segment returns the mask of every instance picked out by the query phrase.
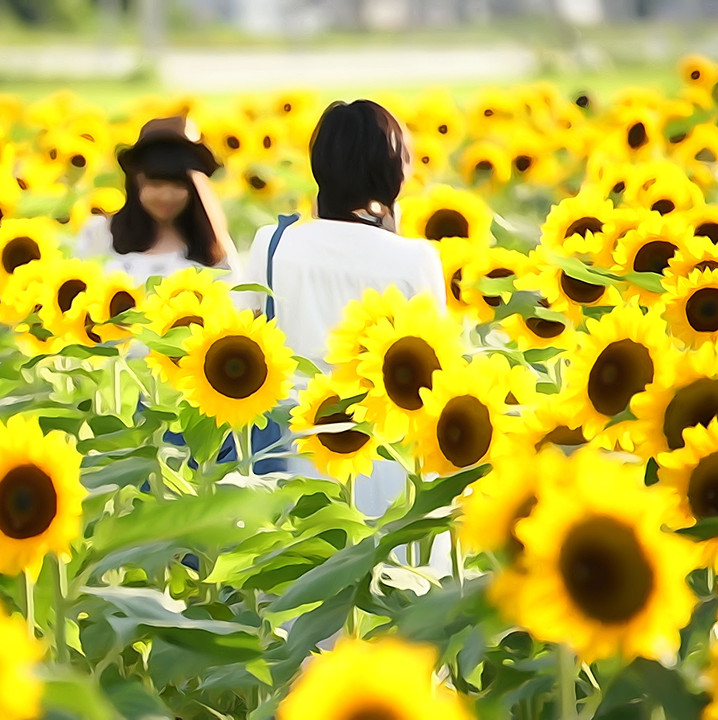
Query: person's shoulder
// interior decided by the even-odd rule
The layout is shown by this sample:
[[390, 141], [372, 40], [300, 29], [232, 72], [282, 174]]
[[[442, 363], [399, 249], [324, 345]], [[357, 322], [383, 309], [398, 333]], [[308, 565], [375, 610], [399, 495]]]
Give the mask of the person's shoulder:
[[392, 238], [391, 243], [397, 250], [403, 253], [407, 256], [414, 257], [418, 262], [436, 263], [440, 263], [440, 258], [438, 248], [435, 243], [423, 238], [413, 238], [391, 233]]

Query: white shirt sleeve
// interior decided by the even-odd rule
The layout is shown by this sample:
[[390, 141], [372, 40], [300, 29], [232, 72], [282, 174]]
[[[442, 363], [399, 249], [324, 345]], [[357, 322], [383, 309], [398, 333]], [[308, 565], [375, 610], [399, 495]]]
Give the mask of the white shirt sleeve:
[[74, 250], [75, 257], [85, 259], [100, 256], [106, 256], [110, 254], [112, 249], [112, 237], [109, 225], [109, 218], [102, 216], [95, 216], [90, 219], [81, 229], [76, 239]]
[[[267, 286], [267, 258], [268, 246], [276, 226], [264, 226], [258, 230], [250, 247], [244, 271], [241, 276], [240, 283], [256, 283]], [[240, 291], [238, 295], [238, 307], [247, 308], [262, 312], [265, 310], [267, 297], [266, 293], [253, 291]]]
[[428, 292], [436, 298], [438, 309], [445, 311], [447, 307], [446, 290], [442, 266], [438, 250], [430, 241], [422, 240], [415, 240], [414, 242], [422, 243], [424, 251], [418, 274], [416, 292]]

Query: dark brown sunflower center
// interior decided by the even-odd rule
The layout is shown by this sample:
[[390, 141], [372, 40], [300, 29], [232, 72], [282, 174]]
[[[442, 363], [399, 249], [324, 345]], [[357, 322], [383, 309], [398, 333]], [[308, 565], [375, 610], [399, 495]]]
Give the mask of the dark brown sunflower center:
[[718, 416], [718, 381], [710, 378], [700, 378], [675, 392], [673, 399], [669, 402], [664, 417], [663, 432], [670, 450], [684, 447], [685, 444], [681, 434], [685, 428], [700, 425], [707, 427], [711, 420]]
[[421, 162], [426, 165], [430, 163], [430, 159], [432, 159], [427, 155], [425, 155], [421, 157]]
[[450, 285], [450, 289], [451, 293], [455, 300], [462, 301], [461, 294], [462, 268], [460, 268], [454, 272], [451, 278]]
[[565, 330], [565, 325], [558, 321], [548, 320], [543, 318], [533, 317], [525, 319], [525, 324], [532, 333], [540, 338], [547, 339], [553, 338], [558, 336]]
[[291, 103], [288, 102], [284, 104], [283, 107], [284, 112], [291, 112], [292, 108], [292, 107]]
[[589, 231], [594, 234], [597, 233], [602, 232], [603, 224], [599, 219], [591, 216], [588, 216], [579, 218], [570, 224], [566, 230], [563, 238], [568, 238], [574, 234], [578, 234], [584, 238]]
[[437, 128], [440, 134], [447, 134], [448, 132], [448, 126], [445, 124], [441, 124]]
[[72, 279], [64, 282], [57, 291], [57, 301], [60, 311], [64, 313], [68, 311], [76, 297], [87, 289], [87, 285], [82, 280], [76, 279]]
[[699, 70], [693, 70], [690, 75], [691, 79], [697, 80], [698, 79], [699, 79], [701, 74]]
[[609, 344], [595, 361], [589, 374], [587, 391], [589, 399], [597, 412], [608, 416], [612, 416], [626, 409], [633, 395], [644, 390], [645, 386], [653, 380], [654, 366], [648, 350], [645, 346], [627, 339]]
[[240, 139], [233, 135], [230, 135], [225, 138], [225, 142], [228, 147], [233, 150], [239, 149], [240, 145]]
[[258, 391], [265, 382], [268, 372], [264, 352], [256, 342], [245, 336], [232, 335], [216, 340], [206, 352], [204, 363], [204, 374], [210, 385], [219, 393], [233, 399], [244, 399]]
[[716, 162], [716, 155], [711, 149], [704, 147], [697, 152], [694, 156], [696, 160], [707, 163], [712, 163]]
[[695, 264], [693, 269], [699, 269], [700, 271], [709, 270], [713, 270], [718, 269], [718, 262], [710, 260], [706, 260]]
[[546, 445], [550, 444], [566, 446], [578, 446], [586, 443], [587, 441], [580, 427], [572, 429], [565, 425], [559, 425], [549, 432], [534, 445], [537, 451]]
[[383, 365], [383, 377], [387, 394], [392, 401], [401, 408], [408, 410], [418, 410], [423, 404], [419, 392], [421, 387], [432, 388], [432, 373], [441, 368], [434, 349], [423, 339], [418, 337], [408, 336], [396, 341], [385, 354]]
[[74, 167], [81, 168], [85, 167], [87, 163], [86, 159], [83, 155], [79, 154], [74, 154], [71, 159], [71, 163]]
[[194, 315], [190, 315], [177, 319], [170, 327], [170, 329], [181, 327], [187, 327], [192, 324], [196, 324], [204, 328], [204, 319], [200, 316]]
[[636, 122], [628, 129], [627, 136], [627, 142], [630, 148], [635, 149], [633, 150], [640, 148], [648, 142], [648, 138], [645, 126], [642, 122]]
[[479, 173], [492, 173], [494, 169], [494, 165], [488, 160], [481, 160], [475, 164], [475, 170]]
[[[367, 434], [354, 430], [348, 430], [337, 433], [318, 433], [317, 438], [322, 445], [333, 452], [341, 454], [350, 454], [358, 451], [368, 442], [369, 438]], [[338, 396], [334, 395], [325, 399], [318, 407], [314, 419], [314, 425], [353, 422], [352, 415], [346, 412], [338, 412], [322, 416], [323, 411], [341, 400]]]
[[701, 459], [701, 460], [691, 473], [687, 491], [687, 495], [692, 514], [698, 519], [718, 516], [718, 453], [713, 453]]
[[493, 432], [493, 428], [488, 410], [475, 396], [465, 395], [450, 399], [442, 411], [438, 421], [436, 434], [439, 446], [444, 456], [454, 465], [460, 468], [475, 464], [485, 455], [489, 448]]
[[568, 593], [573, 601], [586, 616], [603, 623], [620, 623], [629, 621], [646, 606], [654, 586], [654, 573], [632, 528], [610, 517], [594, 517], [578, 524], [569, 531], [562, 545], [559, 560], [560, 573]]
[[[498, 278], [509, 277], [515, 274], [512, 270], [505, 268], [498, 268], [487, 273], [486, 277], [491, 278]], [[501, 296], [483, 296], [483, 300], [491, 307], [497, 307], [502, 304]]]
[[704, 222], [696, 227], [694, 233], [695, 236], [707, 236], [714, 244], [718, 244], [718, 223], [714, 222]]
[[585, 304], [593, 303], [600, 299], [604, 293], [605, 287], [601, 285], [597, 285], [571, 277], [562, 271], [560, 278], [560, 286], [566, 296], [575, 302]]
[[263, 179], [256, 175], [253, 175], [248, 178], [248, 182], [253, 189], [261, 190], [265, 188], [267, 184]]
[[262, 142], [264, 148], [266, 149], [270, 149], [272, 147], [273, 143], [272, 139], [269, 135], [265, 135]]
[[588, 107], [590, 103], [590, 99], [586, 94], [581, 94], [576, 98], [575, 103], [577, 106], [584, 108]]
[[446, 237], [457, 237], [468, 238], [469, 234], [469, 225], [467, 219], [458, 211], [444, 208], [433, 213], [426, 223], [425, 230], [425, 237], [430, 240], [438, 241]]
[[672, 144], [678, 144], [685, 140], [688, 134], [684, 132], [680, 132], [669, 137], [669, 142]]
[[520, 155], [514, 158], [513, 164], [517, 171], [522, 172], [526, 172], [530, 168], [533, 163], [533, 157], [526, 155]]
[[404, 715], [396, 710], [392, 708], [377, 704], [373, 704], [366, 707], [355, 709], [346, 714], [341, 720], [405, 720]]
[[96, 343], [101, 343], [102, 339], [93, 329], [95, 326], [89, 314], [85, 313], [84, 326], [85, 333], [87, 337], [91, 342]]
[[667, 214], [671, 212], [675, 209], [675, 204], [672, 200], [663, 198], [657, 201], [651, 206], [651, 210], [655, 211], [662, 215]]
[[718, 330], [718, 288], [709, 288], [700, 289], [693, 293], [686, 302], [685, 312], [687, 321], [694, 330], [698, 332], [714, 332]]
[[119, 291], [112, 296], [109, 306], [109, 311], [110, 317], [115, 317], [120, 314], [135, 307], [136, 303], [132, 295], [126, 291]]
[[41, 258], [41, 253], [38, 245], [32, 238], [25, 236], [14, 238], [7, 243], [2, 252], [2, 264], [5, 271], [9, 274], [13, 273], [15, 269], [20, 266]]
[[635, 257], [633, 265], [634, 272], [652, 272], [661, 274], [668, 265], [668, 261], [672, 258], [678, 248], [668, 241], [656, 240], [647, 243], [640, 248]]
[[49, 527], [57, 513], [57, 495], [51, 478], [33, 463], [14, 467], [0, 481], [0, 531], [5, 535], [14, 539], [26, 539], [40, 535]]
[[625, 182], [623, 181], [619, 181], [613, 186], [612, 191], [613, 193], [618, 194], [623, 193], [625, 189]]

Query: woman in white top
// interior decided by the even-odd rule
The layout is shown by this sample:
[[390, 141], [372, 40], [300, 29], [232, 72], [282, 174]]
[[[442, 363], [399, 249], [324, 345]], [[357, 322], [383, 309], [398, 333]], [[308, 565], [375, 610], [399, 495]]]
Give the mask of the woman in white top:
[[[310, 146], [312, 172], [319, 188], [317, 199], [317, 219], [290, 225], [283, 233], [273, 258], [273, 287], [278, 325], [284, 331], [293, 350], [325, 369], [326, 340], [330, 331], [341, 319], [343, 307], [350, 301], [359, 299], [367, 288], [382, 291], [394, 283], [408, 298], [425, 290], [434, 295], [439, 306], [446, 307], [445, 287], [438, 252], [429, 241], [403, 238], [395, 232], [395, 203], [407, 170], [409, 158], [400, 124], [387, 110], [369, 100], [359, 100], [349, 104], [338, 102], [328, 106], [314, 132]], [[244, 281], [267, 284], [268, 247], [276, 226], [266, 226], [259, 230], [250, 249]], [[247, 293], [249, 306], [264, 312], [266, 297], [259, 293]]]
[[[369, 100], [359, 100], [349, 104], [334, 102], [322, 115], [310, 145], [312, 171], [318, 186], [317, 207], [318, 219], [289, 225], [281, 236], [272, 260], [272, 285], [278, 326], [287, 334], [289, 347], [327, 370], [324, 359], [328, 333], [341, 319], [343, 309], [349, 301], [359, 299], [367, 288], [382, 291], [394, 283], [408, 298], [425, 290], [432, 294], [441, 308], [446, 306], [445, 287], [438, 252], [429, 241], [402, 237], [396, 233], [395, 204], [407, 170], [409, 157], [400, 125], [386, 109]], [[403, 486], [403, 473], [397, 464], [378, 462], [370, 478], [360, 477], [355, 485], [358, 508], [370, 515], [381, 515]], [[244, 281], [267, 284], [268, 250], [276, 228], [270, 226], [259, 229], [250, 250]], [[306, 460], [291, 458], [288, 469], [306, 475], [317, 473]], [[257, 311], [265, 311], [266, 296], [259, 293], [248, 293], [249, 305]]]
[[154, 275], [166, 276], [189, 267], [212, 267], [230, 271], [226, 281], [236, 284], [239, 276], [238, 254], [226, 231], [226, 222], [220, 207], [211, 190], [208, 179], [219, 166], [208, 147], [188, 137], [186, 118], [176, 117], [154, 119], [143, 125], [136, 144], [118, 153], [118, 161], [125, 174], [126, 203], [118, 212], [109, 218], [99, 216], [91, 219], [81, 232], [77, 240], [75, 251], [78, 257], [104, 256], [106, 271], [122, 270], [131, 275], [139, 285]]

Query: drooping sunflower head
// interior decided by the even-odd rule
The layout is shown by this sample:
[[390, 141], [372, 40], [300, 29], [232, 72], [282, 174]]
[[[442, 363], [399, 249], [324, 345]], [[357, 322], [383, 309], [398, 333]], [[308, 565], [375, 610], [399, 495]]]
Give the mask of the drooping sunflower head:
[[41, 644], [34, 637], [28, 638], [26, 621], [19, 615], [8, 616], [2, 609], [0, 615], [0, 631], [3, 641], [0, 650], [0, 715], [6, 720], [30, 720], [41, 716], [41, 699], [43, 692], [42, 682], [35, 674], [35, 669], [42, 659], [44, 654]]
[[695, 566], [691, 543], [661, 529], [665, 520], [674, 510], [665, 491], [643, 486], [644, 465], [626, 463], [589, 446], [568, 457], [550, 447], [540, 453], [535, 463], [540, 477], [537, 504], [529, 516], [516, 524], [516, 536], [524, 547], [521, 561], [525, 575], [509, 613], [541, 640], [568, 643], [585, 662], [618, 654], [628, 660], [639, 656], [658, 660], [676, 652], [680, 644], [680, 630], [690, 619], [695, 600], [684, 579]]
[[436, 185], [427, 192], [419, 196], [412, 196], [401, 199], [401, 230], [406, 237], [419, 237], [437, 241], [450, 237], [468, 238], [480, 245], [487, 246], [491, 240], [490, 231], [492, 219], [491, 210], [479, 196], [469, 191], [457, 189], [447, 185]]
[[705, 235], [700, 236], [690, 236], [686, 238], [681, 248], [670, 259], [667, 267], [664, 271], [661, 283], [666, 290], [674, 291], [680, 279], [688, 277], [693, 270], [718, 270], [718, 245]]
[[[370, 475], [372, 471], [372, 462], [379, 457], [377, 453], [378, 443], [367, 429], [361, 430], [346, 429], [339, 432], [321, 432], [301, 437], [302, 432], [325, 425], [340, 423], [357, 423], [363, 419], [364, 409], [356, 403], [366, 395], [366, 390], [358, 383], [346, 383], [329, 376], [319, 374], [314, 376], [305, 390], [300, 391], [297, 406], [292, 409], [290, 428], [293, 433], [301, 435], [295, 440], [298, 453], [310, 455], [317, 469], [342, 483], [361, 474]], [[346, 404], [349, 399], [355, 399], [351, 404]]]
[[688, 210], [703, 205], [705, 201], [701, 188], [690, 180], [682, 168], [672, 162], [665, 160], [644, 163], [638, 166], [636, 179], [626, 190], [623, 197], [625, 203], [646, 208], [665, 216], [675, 212]]
[[502, 414], [505, 409], [505, 401], [510, 392], [507, 372], [487, 356], [475, 356], [470, 363], [439, 371], [434, 374], [431, 386], [420, 388], [419, 393], [425, 412], [416, 415], [409, 437], [414, 440], [414, 453], [420, 460], [425, 471], [446, 475], [477, 464], [490, 462], [497, 439], [503, 431]]
[[437, 661], [437, 651], [431, 646], [411, 644], [399, 638], [387, 637], [372, 641], [346, 638], [340, 639], [332, 650], [315, 655], [278, 708], [277, 720], [304, 720], [309, 714], [316, 720], [428, 720], [439, 717], [448, 720], [468, 720], [469, 714], [453, 690], [434, 684], [432, 673]]
[[[683, 168], [692, 181], [705, 191], [709, 191], [715, 180], [715, 174], [718, 161], [718, 128], [714, 123], [704, 122], [695, 125], [684, 133], [679, 144], [673, 146], [672, 159]], [[709, 94], [707, 98], [702, 98], [709, 109], [714, 105], [714, 98]], [[701, 96], [705, 93], [701, 90], [696, 90]]]
[[37, 421], [14, 415], [0, 429], [0, 541], [4, 550], [0, 555], [0, 573], [14, 575], [25, 569], [36, 572], [45, 554], [51, 552], [68, 554], [71, 543], [80, 533], [81, 504], [85, 491], [79, 480], [80, 456], [71, 442], [63, 433], [56, 430], [44, 436]]
[[421, 388], [431, 388], [435, 371], [450, 368], [462, 361], [461, 326], [448, 316], [440, 314], [433, 298], [425, 293], [414, 297], [396, 311], [392, 325], [386, 318], [381, 320], [367, 330], [365, 344], [357, 369], [360, 378], [364, 378], [372, 386], [364, 403], [367, 408], [367, 417], [375, 426], [379, 435], [390, 442], [404, 438], [412, 415], [423, 408]]
[[[523, 352], [529, 349], [554, 347], [560, 349], [565, 349], [574, 345], [574, 323], [570, 318], [558, 310], [544, 297], [539, 297], [536, 301], [536, 308], [537, 314], [526, 316], [520, 313], [514, 313], [502, 319], [499, 323], [500, 328], [505, 331], [511, 340], [515, 342], [519, 350]], [[548, 315], [542, 314], [544, 310], [548, 311]]]
[[511, 161], [505, 147], [499, 143], [486, 140], [478, 140], [467, 147], [461, 155], [460, 164], [462, 176], [468, 186], [496, 188], [508, 183], [511, 178]]
[[235, 427], [241, 427], [256, 421], [290, 393], [291, 377], [297, 366], [290, 349], [285, 345], [285, 337], [274, 321], [268, 321], [264, 315], [254, 318], [251, 309], [240, 312], [228, 311], [226, 315], [215, 317], [203, 327], [196, 324], [191, 325], [192, 336], [185, 342], [186, 355], [180, 361], [176, 382], [189, 402], [206, 415], [214, 418], [219, 426], [226, 422]]
[[42, 259], [50, 260], [57, 259], [60, 255], [57, 243], [58, 224], [46, 218], [20, 219], [7, 218], [0, 225], [0, 289], [5, 285], [9, 277], [21, 266]]
[[465, 238], [446, 238], [439, 244], [439, 252], [443, 270], [446, 290], [447, 305], [451, 313], [461, 322], [464, 318], [475, 319], [472, 307], [464, 296], [463, 282], [467, 265], [482, 254], [472, 242]]

